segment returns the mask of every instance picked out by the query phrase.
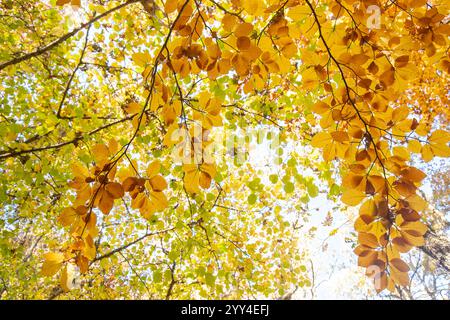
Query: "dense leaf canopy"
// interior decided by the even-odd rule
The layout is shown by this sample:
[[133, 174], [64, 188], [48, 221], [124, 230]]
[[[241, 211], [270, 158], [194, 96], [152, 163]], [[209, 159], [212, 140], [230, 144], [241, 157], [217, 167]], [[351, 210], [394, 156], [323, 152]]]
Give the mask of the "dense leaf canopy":
[[0, 271], [0, 297], [5, 298], [232, 298], [279, 297], [295, 288], [312, 286], [307, 267], [308, 244], [299, 242], [302, 222], [308, 215], [307, 205], [321, 192], [341, 206], [358, 206], [359, 214], [354, 226], [358, 263], [374, 281], [376, 291], [409, 285], [408, 267], [401, 255], [424, 244], [427, 230], [426, 202], [419, 188], [427, 175], [417, 167], [438, 157], [449, 157], [448, 102], [450, 64], [448, 15], [450, 3], [446, 0], [126, 0], [116, 1], [92, 0], [3, 0], [0, 5], [0, 196], [1, 204]]

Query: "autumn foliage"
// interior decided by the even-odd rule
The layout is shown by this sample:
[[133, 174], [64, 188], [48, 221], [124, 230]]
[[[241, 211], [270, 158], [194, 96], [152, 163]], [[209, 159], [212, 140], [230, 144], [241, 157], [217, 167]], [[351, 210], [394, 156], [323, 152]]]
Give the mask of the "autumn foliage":
[[[416, 164], [450, 156], [448, 124], [449, 37], [448, 0], [406, 0], [390, 1], [368, 0], [192, 0], [64, 1], [34, 1], [29, 9], [35, 16], [33, 22], [17, 23], [15, 35], [0, 37], [0, 93], [2, 108], [0, 164], [3, 185], [13, 197], [3, 196], [5, 212], [38, 198], [38, 193], [58, 195], [53, 202], [30, 204], [28, 215], [46, 211], [55, 224], [51, 232], [61, 240], [47, 246], [40, 274], [51, 277], [58, 274], [63, 292], [72, 290], [76, 272], [91, 278], [99, 264], [111, 273], [110, 283], [123, 276], [119, 267], [102, 263], [142, 240], [154, 238], [156, 242], [140, 248], [145, 256], [157, 291], [164, 291], [165, 298], [184, 296], [180, 287], [192, 285], [200, 297], [226, 297], [231, 287], [239, 287], [237, 299], [249, 292], [271, 296], [283, 293], [292, 284], [310, 286], [294, 231], [280, 213], [285, 209], [280, 202], [293, 197], [300, 206], [316, 196], [315, 182], [302, 177], [295, 165], [317, 168], [326, 191], [344, 206], [358, 206], [359, 214], [354, 224], [357, 237], [355, 251], [359, 264], [374, 281], [376, 292], [409, 285], [408, 267], [401, 255], [424, 244], [427, 230], [426, 203], [419, 189], [427, 175]], [[220, 154], [224, 135], [255, 127], [278, 129], [277, 145], [270, 141], [270, 152], [279, 156], [281, 172], [265, 181], [249, 162], [233, 164], [234, 147]], [[1, 12], [20, 16], [27, 1], [3, 2]], [[307, 148], [316, 158], [298, 154], [290, 160], [280, 150], [288, 143], [296, 149]], [[104, 232], [107, 221], [119, 221], [120, 227]], [[63, 10], [69, 10], [68, 21], [62, 24]], [[141, 222], [128, 222], [135, 212]], [[31, 31], [29, 24], [40, 24], [35, 32]], [[120, 240], [133, 234], [129, 243]]]

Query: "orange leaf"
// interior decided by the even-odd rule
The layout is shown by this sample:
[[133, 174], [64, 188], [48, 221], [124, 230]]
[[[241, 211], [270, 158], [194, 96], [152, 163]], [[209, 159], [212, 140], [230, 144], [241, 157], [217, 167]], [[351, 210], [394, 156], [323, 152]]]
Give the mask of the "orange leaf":
[[107, 192], [111, 195], [113, 199], [118, 199], [123, 197], [124, 195], [124, 189], [120, 183], [119, 183], [111, 182], [113, 183], [108, 183], [105, 188]]

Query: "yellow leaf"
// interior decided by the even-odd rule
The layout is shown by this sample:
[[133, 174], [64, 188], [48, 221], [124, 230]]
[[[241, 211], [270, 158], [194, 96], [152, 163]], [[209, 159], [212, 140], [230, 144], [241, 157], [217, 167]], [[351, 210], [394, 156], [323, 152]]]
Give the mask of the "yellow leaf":
[[[392, 242], [394, 246], [395, 250], [399, 251], [397, 252], [405, 253], [411, 250], [413, 246], [406, 242], [404, 238], [400, 236], [401, 237], [397, 237], [393, 238]], [[392, 231], [392, 228], [391, 229]]]
[[390, 259], [389, 264], [393, 267], [395, 267], [398, 271], [403, 272], [408, 272], [410, 268], [409, 267], [404, 261], [398, 258], [395, 258], [391, 260]]
[[425, 242], [423, 236], [415, 236], [407, 232], [402, 231], [400, 232], [404, 241], [411, 246], [417, 247], [422, 246], [423, 246]]
[[411, 152], [416, 153], [420, 153], [422, 148], [422, 146], [420, 142], [416, 140], [410, 140], [408, 143], [408, 150]]
[[142, 108], [139, 104], [135, 102], [131, 102], [124, 108], [126, 113], [129, 114], [136, 114], [141, 112]]
[[404, 147], [401, 147], [397, 146], [393, 148], [393, 152], [394, 156], [396, 156], [401, 159], [405, 161], [408, 161], [410, 158], [410, 153], [408, 149]]
[[387, 185], [386, 179], [378, 175], [370, 175], [368, 178], [369, 181], [372, 185], [375, 192], [376, 193], [380, 193], [384, 194], [386, 189]]
[[109, 183], [105, 186], [105, 190], [111, 195], [113, 199], [118, 199], [123, 197], [124, 195], [124, 190], [121, 184], [120, 183], [112, 182], [113, 183]]
[[370, 233], [359, 233], [358, 238], [358, 242], [361, 244], [371, 248], [378, 248], [380, 245], [376, 236]]
[[66, 226], [73, 224], [76, 219], [78, 214], [77, 213], [72, 207], [68, 207], [68, 208], [63, 209], [61, 213], [58, 218], [58, 221], [61, 225]]
[[89, 260], [93, 260], [95, 258], [96, 252], [96, 247], [93, 239], [91, 235], [89, 234], [85, 237], [84, 242], [84, 246], [82, 251], [83, 255], [89, 259]]
[[334, 131], [336, 132], [331, 132], [331, 135], [334, 141], [341, 142], [349, 141], [349, 137], [347, 133], [348, 132], [340, 131]]
[[442, 157], [450, 157], [450, 147], [446, 145], [431, 144], [431, 149], [435, 156]]
[[203, 163], [200, 167], [200, 169], [201, 171], [206, 173], [212, 178], [214, 178], [216, 174], [216, 170], [214, 165], [213, 164]]
[[[409, 283], [409, 277], [407, 271], [401, 271], [404, 270], [410, 270], [407, 266], [403, 261], [399, 259], [392, 259], [394, 260], [390, 261], [391, 266], [390, 271], [391, 278], [398, 284], [402, 286], [407, 286]], [[399, 270], [397, 267], [401, 268], [403, 270]], [[395, 260], [395, 264], [391, 264], [394, 262]]]
[[55, 5], [62, 6], [66, 4], [71, 2], [71, 0], [57, 0], [56, 3], [57, 4]]
[[199, 183], [201, 187], [205, 189], [210, 187], [211, 180], [211, 176], [207, 173], [202, 171], [200, 174], [199, 179]]
[[245, 11], [251, 15], [256, 15], [258, 10], [260, 0], [247, 0], [242, 2], [242, 6]]
[[414, 167], [409, 167], [407, 168], [402, 170], [401, 173], [404, 179], [414, 182], [421, 182], [426, 176], [426, 174], [422, 171]]
[[427, 0], [412, 0], [408, 1], [408, 6], [412, 8], [417, 8], [423, 6], [427, 4]]
[[287, 16], [288, 17], [294, 21], [299, 21], [303, 19], [304, 18], [308, 17], [311, 13], [310, 8], [305, 5], [299, 6], [301, 5], [297, 5], [297, 6], [288, 9]]
[[337, 151], [336, 144], [332, 143], [326, 145], [325, 146], [323, 150], [323, 157], [325, 161], [332, 161], [336, 156]]
[[366, 194], [363, 192], [352, 189], [348, 189], [350, 190], [345, 191], [342, 196], [341, 199], [342, 202], [350, 206], [355, 206], [359, 204], [360, 202], [366, 198]]
[[377, 252], [372, 250], [368, 250], [361, 254], [358, 258], [358, 265], [362, 267], [368, 267], [374, 264], [375, 261], [377, 260], [378, 256]]
[[395, 67], [398, 68], [404, 67], [408, 64], [409, 58], [409, 56], [408, 55], [404, 55], [395, 59]]
[[164, 9], [165, 13], [169, 14], [173, 12], [177, 9], [178, 1], [176, 0], [166, 0], [165, 2]]
[[417, 194], [413, 194], [413, 195], [407, 197], [404, 199], [408, 202], [410, 207], [414, 210], [418, 212], [420, 212], [426, 209], [427, 207], [427, 202], [419, 196]]
[[369, 58], [367, 55], [363, 54], [355, 54], [357, 55], [353, 55], [351, 59], [351, 63], [352, 63], [359, 65], [363, 65], [367, 60], [368, 62]]
[[44, 262], [42, 267], [41, 274], [45, 276], [52, 276], [58, 272], [62, 266], [62, 264], [64, 260], [64, 255], [60, 253], [50, 252], [51, 253], [46, 253], [44, 256]]
[[389, 244], [386, 249], [386, 253], [389, 261], [395, 258], [400, 258], [400, 254], [394, 245], [390, 244]]
[[424, 145], [422, 148], [421, 152], [422, 158], [425, 162], [429, 162], [430, 161], [434, 158], [434, 154], [432, 150], [430, 145]]
[[[364, 176], [355, 174], [352, 172], [350, 172], [343, 178], [342, 185], [345, 188], [357, 189], [361, 184], [364, 178]], [[361, 191], [363, 190], [362, 188]]]
[[161, 211], [163, 210], [168, 206], [168, 202], [166, 197], [163, 192], [150, 192], [150, 199], [155, 205], [156, 211]]
[[319, 132], [313, 137], [311, 141], [311, 145], [318, 148], [323, 147], [331, 142], [332, 138], [330, 134], [326, 132]]
[[149, 182], [151, 186], [151, 188], [155, 191], [162, 191], [167, 188], [167, 183], [164, 178], [160, 175], [157, 175], [150, 178]]
[[109, 150], [107, 146], [103, 144], [96, 144], [96, 145], [92, 147], [91, 151], [92, 151], [95, 162], [99, 164], [99, 163], [103, 163], [108, 160], [109, 156]]
[[90, 174], [87, 168], [80, 163], [76, 162], [77, 163], [72, 163], [71, 168], [71, 170], [74, 176], [77, 177], [81, 177], [85, 178], [90, 176]]
[[419, 221], [413, 221], [411, 222], [407, 221], [401, 224], [401, 229], [412, 235], [417, 237], [422, 236], [428, 231], [428, 227], [423, 223]]
[[435, 130], [428, 139], [430, 143], [437, 144], [447, 144], [449, 141], [450, 143], [450, 133], [446, 131], [442, 130]]
[[378, 220], [373, 222], [370, 224], [370, 228], [367, 231], [374, 235], [379, 240], [383, 238], [387, 231], [387, 230], [382, 220]]
[[145, 67], [147, 64], [151, 62], [151, 56], [147, 53], [136, 53], [132, 55], [132, 59], [138, 66]]
[[144, 193], [139, 193], [136, 197], [132, 199], [131, 204], [131, 208], [135, 209], [139, 209], [140, 208], [145, 204], [146, 198], [146, 197]]
[[251, 44], [250, 39], [250, 38], [246, 36], [242, 36], [238, 38], [236, 44], [238, 49], [240, 50], [244, 50], [244, 51], [249, 49]]
[[[358, 232], [367, 232], [367, 231], [369, 227], [370, 226], [366, 223], [365, 219], [364, 221], [360, 215], [355, 221], [354, 225], [354, 229]], [[372, 220], [369, 221], [369, 222], [370, 223]]]
[[253, 25], [249, 23], [242, 23], [237, 26], [234, 32], [235, 36], [238, 38], [244, 36], [248, 36], [253, 30]]
[[110, 139], [108, 143], [108, 146], [109, 154], [114, 155], [119, 149], [119, 145], [116, 139]]
[[372, 199], [368, 199], [367, 201], [362, 204], [359, 210], [359, 214], [361, 218], [364, 222], [368, 224], [368, 223], [372, 222], [377, 215], [377, 209], [375, 204], [373, 200]]
[[200, 191], [199, 188], [199, 177], [200, 173], [198, 169], [198, 166], [194, 164], [186, 164], [182, 166], [185, 173], [184, 178], [184, 184], [187, 192], [192, 193], [197, 193]]
[[157, 175], [160, 171], [161, 166], [160, 162], [156, 160], [149, 164], [148, 168], [147, 169], [147, 174], [148, 178], [151, 178]]
[[107, 192], [103, 192], [100, 197], [98, 205], [99, 209], [105, 214], [109, 214], [109, 213], [113, 207], [114, 201], [114, 200], [111, 195]]
[[327, 104], [321, 101], [320, 101], [313, 105], [314, 106], [310, 109], [315, 113], [320, 114], [324, 114], [326, 112], [330, 110], [330, 106]]

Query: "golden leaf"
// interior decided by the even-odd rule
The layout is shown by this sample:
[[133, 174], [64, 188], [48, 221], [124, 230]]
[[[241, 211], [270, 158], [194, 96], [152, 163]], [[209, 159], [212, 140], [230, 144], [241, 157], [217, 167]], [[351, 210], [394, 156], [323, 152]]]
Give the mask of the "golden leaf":
[[376, 236], [370, 233], [363, 232], [365, 233], [359, 233], [358, 236], [358, 242], [361, 244], [371, 248], [378, 248], [380, 245]]
[[41, 274], [45, 276], [52, 276], [58, 272], [62, 266], [62, 264], [64, 260], [64, 255], [60, 253], [51, 252], [44, 254], [44, 262], [42, 266]]
[[120, 183], [112, 182], [107, 184], [106, 183], [105, 189], [113, 199], [118, 199], [123, 197], [124, 195], [124, 189]]
[[355, 206], [361, 203], [362, 200], [366, 198], [366, 194], [363, 192], [355, 190], [349, 189], [351, 190], [347, 190], [342, 194], [341, 201], [346, 204], [350, 206]]
[[332, 137], [329, 133], [325, 132], [320, 132], [315, 135], [314, 136], [311, 141], [311, 145], [318, 148], [323, 147], [328, 144], [331, 143]]

